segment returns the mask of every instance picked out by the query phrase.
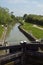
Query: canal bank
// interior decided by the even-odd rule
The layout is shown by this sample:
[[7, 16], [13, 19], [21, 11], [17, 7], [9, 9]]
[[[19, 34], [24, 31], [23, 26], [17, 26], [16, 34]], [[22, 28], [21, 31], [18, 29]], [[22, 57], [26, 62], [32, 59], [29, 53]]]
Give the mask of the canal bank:
[[32, 41], [36, 42], [36, 38], [31, 34], [26, 31], [22, 28], [21, 29], [22, 23], [19, 27], [18, 25], [19, 30], [31, 41]]
[[4, 27], [4, 30], [2, 36], [0, 40], [0, 46], [4, 45], [5, 39], [6, 39], [6, 35], [8, 28], [6, 27]]

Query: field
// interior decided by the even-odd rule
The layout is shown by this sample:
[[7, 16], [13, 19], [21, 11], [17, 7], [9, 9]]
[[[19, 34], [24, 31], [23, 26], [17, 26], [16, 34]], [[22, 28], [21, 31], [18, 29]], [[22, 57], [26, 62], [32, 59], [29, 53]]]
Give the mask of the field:
[[34, 24], [24, 22], [24, 25], [21, 27], [30, 33], [35, 37], [38, 39], [43, 39], [43, 30], [41, 30], [37, 28], [33, 27]]

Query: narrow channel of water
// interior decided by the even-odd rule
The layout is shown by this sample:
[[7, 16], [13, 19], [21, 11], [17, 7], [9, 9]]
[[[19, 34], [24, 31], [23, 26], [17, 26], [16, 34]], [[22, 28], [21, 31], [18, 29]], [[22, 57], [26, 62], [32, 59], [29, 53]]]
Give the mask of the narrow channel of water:
[[28, 43], [29, 41], [25, 35], [21, 32], [20, 31], [18, 28], [18, 26], [21, 24], [17, 23], [16, 23], [13, 28], [13, 30], [12, 28], [9, 34], [6, 39], [7, 42], [9, 42], [9, 45], [13, 45], [21, 43], [19, 42], [21, 41], [25, 41], [25, 39]]

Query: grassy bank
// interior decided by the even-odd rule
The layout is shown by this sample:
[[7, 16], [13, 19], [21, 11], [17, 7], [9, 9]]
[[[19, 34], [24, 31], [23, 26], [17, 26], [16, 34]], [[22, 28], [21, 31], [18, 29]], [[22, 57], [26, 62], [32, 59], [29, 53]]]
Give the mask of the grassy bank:
[[34, 25], [29, 23], [24, 22], [24, 25], [21, 27], [30, 33], [38, 39], [43, 39], [43, 30], [41, 30], [32, 26]]
[[[7, 30], [6, 31], [4, 26], [3, 28], [0, 24], [0, 37], [1, 35], [0, 41], [4, 41], [2, 40], [6, 39], [10, 32], [13, 27], [16, 23], [12, 24], [14, 25], [11, 24], [7, 26]], [[4, 50], [0, 50], [0, 55], [6, 55], [6, 52]], [[4, 31], [4, 35], [3, 33]], [[6, 33], [6, 34], [5, 35], [5, 33]], [[0, 45], [1, 45], [1, 44], [0, 43]]]
[[4, 26], [3, 28], [1, 24], [0, 27], [0, 40], [4, 31]]

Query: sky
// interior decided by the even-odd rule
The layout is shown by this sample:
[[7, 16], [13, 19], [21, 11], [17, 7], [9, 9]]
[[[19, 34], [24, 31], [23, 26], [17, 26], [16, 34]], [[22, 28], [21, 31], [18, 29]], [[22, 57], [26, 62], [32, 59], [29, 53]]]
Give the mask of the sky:
[[43, 15], [43, 0], [0, 0], [0, 6], [3, 7], [8, 8], [10, 12], [13, 11], [16, 16], [23, 16], [25, 14], [32, 14]]

